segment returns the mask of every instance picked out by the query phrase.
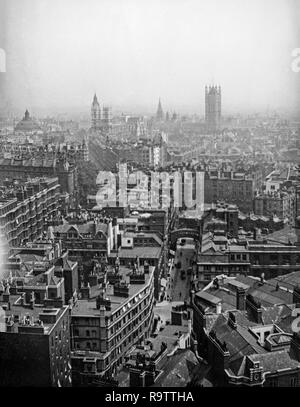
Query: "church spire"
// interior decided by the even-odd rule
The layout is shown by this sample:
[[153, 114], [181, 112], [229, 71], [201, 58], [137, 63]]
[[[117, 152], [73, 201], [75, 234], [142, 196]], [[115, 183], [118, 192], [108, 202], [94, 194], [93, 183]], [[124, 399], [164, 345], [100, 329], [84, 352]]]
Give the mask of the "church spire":
[[161, 99], [159, 97], [159, 101], [156, 115], [157, 120], [163, 120], [163, 116], [164, 116], [162, 107], [161, 103]]
[[96, 93], [94, 95], [93, 101], [93, 105], [99, 105], [99, 104]]

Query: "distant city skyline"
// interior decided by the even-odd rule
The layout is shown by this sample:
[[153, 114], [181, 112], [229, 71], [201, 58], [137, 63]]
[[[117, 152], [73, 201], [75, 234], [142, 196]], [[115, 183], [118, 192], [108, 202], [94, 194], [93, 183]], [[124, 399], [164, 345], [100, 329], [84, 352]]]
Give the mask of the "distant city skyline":
[[231, 114], [283, 109], [287, 112], [295, 112], [299, 107], [299, 88], [300, 76], [291, 70], [292, 50], [299, 47], [299, 29], [300, 7], [296, 0], [256, 0], [246, 3], [239, 0], [185, 1], [171, 0], [149, 2], [133, 0], [110, 2], [106, 0], [85, 2], [77, 0], [23, 0], [0, 0], [1, 14], [0, 47], [6, 50], [7, 58], [7, 72], [0, 75], [0, 91], [2, 95], [2, 106], [9, 106], [13, 109], [36, 109], [53, 112], [89, 111], [92, 94], [96, 92], [100, 102], [121, 110], [131, 110], [155, 114], [160, 95], [164, 111], [204, 114], [205, 103], [203, 90], [206, 84], [222, 85], [222, 114]]
[[[2, 110], [11, 116], [19, 117], [19, 118], [23, 117], [27, 108], [32, 116], [38, 118], [54, 117], [69, 120], [85, 120], [90, 121], [90, 104], [86, 104], [79, 106], [67, 106], [63, 107], [47, 106], [43, 107], [39, 106], [33, 106], [23, 105], [18, 107], [10, 105], [10, 107], [7, 106]], [[295, 111], [289, 111], [283, 108], [274, 108], [268, 107], [264, 109], [252, 109], [236, 111], [222, 111], [222, 118], [231, 117], [249, 117], [257, 115], [263, 117], [278, 115], [282, 117], [282, 118], [291, 119], [298, 117], [299, 112]], [[122, 115], [136, 116], [155, 117], [157, 108], [157, 102], [152, 105], [133, 104], [120, 106], [114, 104], [110, 106], [112, 110], [112, 116], [118, 116]], [[189, 117], [196, 116], [204, 122], [205, 122], [205, 106], [197, 111], [196, 107], [185, 105], [175, 107], [177, 108], [171, 107], [164, 110], [165, 114], [168, 113], [171, 117], [174, 112], [180, 117], [185, 116]]]

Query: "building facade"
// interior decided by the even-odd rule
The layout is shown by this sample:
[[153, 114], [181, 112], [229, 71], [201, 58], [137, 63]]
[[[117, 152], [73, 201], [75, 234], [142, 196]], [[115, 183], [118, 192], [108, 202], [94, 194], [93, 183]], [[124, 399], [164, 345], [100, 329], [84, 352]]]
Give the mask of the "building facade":
[[33, 241], [45, 231], [45, 218], [57, 215], [59, 208], [59, 198], [60, 194], [58, 180], [57, 178], [39, 178], [25, 183], [20, 187], [15, 187], [15, 196], [9, 193], [0, 200], [0, 232], [3, 238], [9, 247], [18, 246], [29, 241]]
[[33, 299], [28, 302], [21, 296], [10, 293], [10, 288], [6, 286], [5, 291], [0, 293], [1, 322], [0, 327], [0, 366], [2, 373], [0, 379], [0, 386], [61, 387], [68, 387], [72, 385], [71, 375], [69, 311], [68, 306], [36, 306]]
[[81, 288], [81, 296], [71, 310], [71, 336], [73, 385], [79, 386], [102, 385], [113, 378], [124, 361], [124, 356], [133, 345], [148, 337], [152, 325], [154, 297], [154, 268], [149, 266], [139, 267], [136, 263], [131, 270], [120, 266], [117, 260], [113, 268], [106, 267], [103, 272], [94, 272]]

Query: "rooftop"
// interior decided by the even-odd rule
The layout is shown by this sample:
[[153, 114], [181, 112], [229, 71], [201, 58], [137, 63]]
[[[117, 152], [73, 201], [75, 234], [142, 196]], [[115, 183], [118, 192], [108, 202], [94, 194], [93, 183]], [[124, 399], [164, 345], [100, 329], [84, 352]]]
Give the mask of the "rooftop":
[[[21, 305], [21, 295], [10, 295], [9, 301], [10, 303], [10, 310], [7, 306], [7, 302], [3, 300], [3, 293], [0, 297], [0, 309], [5, 310], [5, 318], [8, 323], [0, 323], [0, 332], [8, 332], [15, 333], [20, 332], [28, 334], [34, 334], [49, 335], [54, 327], [57, 320], [65, 313], [68, 308], [67, 306], [63, 306], [62, 308], [46, 307], [42, 305], [36, 305], [32, 308], [28, 305]], [[53, 316], [52, 322], [50, 318], [44, 319], [42, 314]]]
[[[136, 297], [140, 300], [143, 296], [142, 292], [149, 284], [150, 280], [153, 276], [154, 271], [154, 267], [149, 266], [149, 274], [145, 274], [145, 284], [129, 284], [129, 297], [120, 297], [118, 296], [105, 294], [105, 297], [111, 301], [111, 311], [105, 311], [105, 315], [109, 315], [113, 313], [118, 309], [119, 309], [126, 304], [127, 307], [129, 302], [134, 302]], [[96, 299], [100, 294], [101, 290], [99, 286], [97, 285], [91, 287], [91, 294], [89, 299], [78, 299], [73, 308], [72, 309], [72, 316], [85, 316], [83, 315], [99, 317], [100, 313], [96, 306]], [[119, 273], [122, 277], [123, 281], [127, 279], [128, 281], [131, 270], [130, 268], [120, 266]]]
[[205, 380], [206, 382], [206, 386], [212, 386], [207, 377], [211, 367], [203, 362], [200, 364], [194, 353], [190, 350], [179, 350], [168, 362], [163, 372], [154, 383], [153, 387], [186, 387], [187, 384], [195, 381], [199, 383]]
[[118, 253], [116, 252], [111, 252], [109, 256], [107, 257], [111, 258], [115, 258], [117, 257], [121, 258], [130, 259], [138, 257], [142, 259], [159, 259], [161, 252], [162, 248], [160, 247], [156, 247], [144, 246], [142, 247], [138, 246], [134, 246], [136, 247], [128, 248], [119, 248]]

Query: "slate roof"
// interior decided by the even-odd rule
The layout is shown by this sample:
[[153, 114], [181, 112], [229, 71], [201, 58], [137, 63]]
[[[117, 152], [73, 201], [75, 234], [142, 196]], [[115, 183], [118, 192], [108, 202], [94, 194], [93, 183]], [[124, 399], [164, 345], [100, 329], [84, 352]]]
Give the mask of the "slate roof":
[[64, 234], [68, 233], [71, 229], [74, 229], [79, 235], [83, 235], [90, 234], [95, 235], [99, 232], [101, 232], [105, 235], [107, 235], [108, 225], [109, 224], [99, 222], [95, 224], [94, 221], [84, 223], [80, 224], [75, 224], [65, 223], [61, 225], [53, 227], [54, 234], [55, 233]]
[[203, 363], [199, 363], [194, 353], [190, 350], [179, 350], [175, 355], [171, 357], [164, 368], [163, 372], [157, 379], [153, 385], [155, 387], [186, 387], [187, 384], [195, 379], [200, 382], [208, 373], [211, 367]]
[[249, 354], [266, 351], [257, 343], [257, 341], [254, 336], [244, 328], [242, 326], [238, 326], [237, 329], [232, 328], [228, 323], [228, 319], [226, 318], [224, 314], [220, 314], [212, 328], [216, 333], [218, 339], [222, 342], [226, 342], [227, 348], [230, 354], [230, 361], [238, 359], [246, 354]]
[[300, 362], [294, 359], [288, 350], [282, 350], [278, 351], [266, 353], [262, 355], [252, 355], [248, 358], [253, 361], [260, 361], [262, 367], [264, 372], [276, 372], [277, 370], [290, 368], [294, 369], [295, 368], [300, 368]]
[[[282, 276], [282, 281], [278, 276], [278, 278], [265, 281], [263, 285], [258, 279], [256, 279], [242, 275], [238, 275], [236, 280], [248, 285], [251, 287], [246, 294], [250, 294], [255, 297], [261, 301], [262, 305], [268, 306], [276, 304], [293, 304], [293, 298], [292, 293], [282, 289], [280, 287], [285, 287], [285, 285], [280, 282], [285, 280], [283, 278], [288, 276]], [[276, 289], [277, 283], [279, 283], [279, 289]], [[291, 289], [293, 286], [290, 284], [288, 288]], [[299, 274], [299, 283], [300, 281], [300, 271]], [[297, 285], [295, 283], [292, 285]], [[295, 280], [297, 281], [297, 277]]]
[[121, 260], [121, 258], [127, 259], [125, 258], [131, 259], [136, 257], [137, 256], [142, 259], [146, 258], [149, 259], [159, 259], [161, 252], [162, 248], [160, 247], [140, 246], [136, 246], [132, 248], [120, 248], [118, 252], [119, 253], [111, 253], [108, 257], [110, 258], [114, 258], [118, 256]]

